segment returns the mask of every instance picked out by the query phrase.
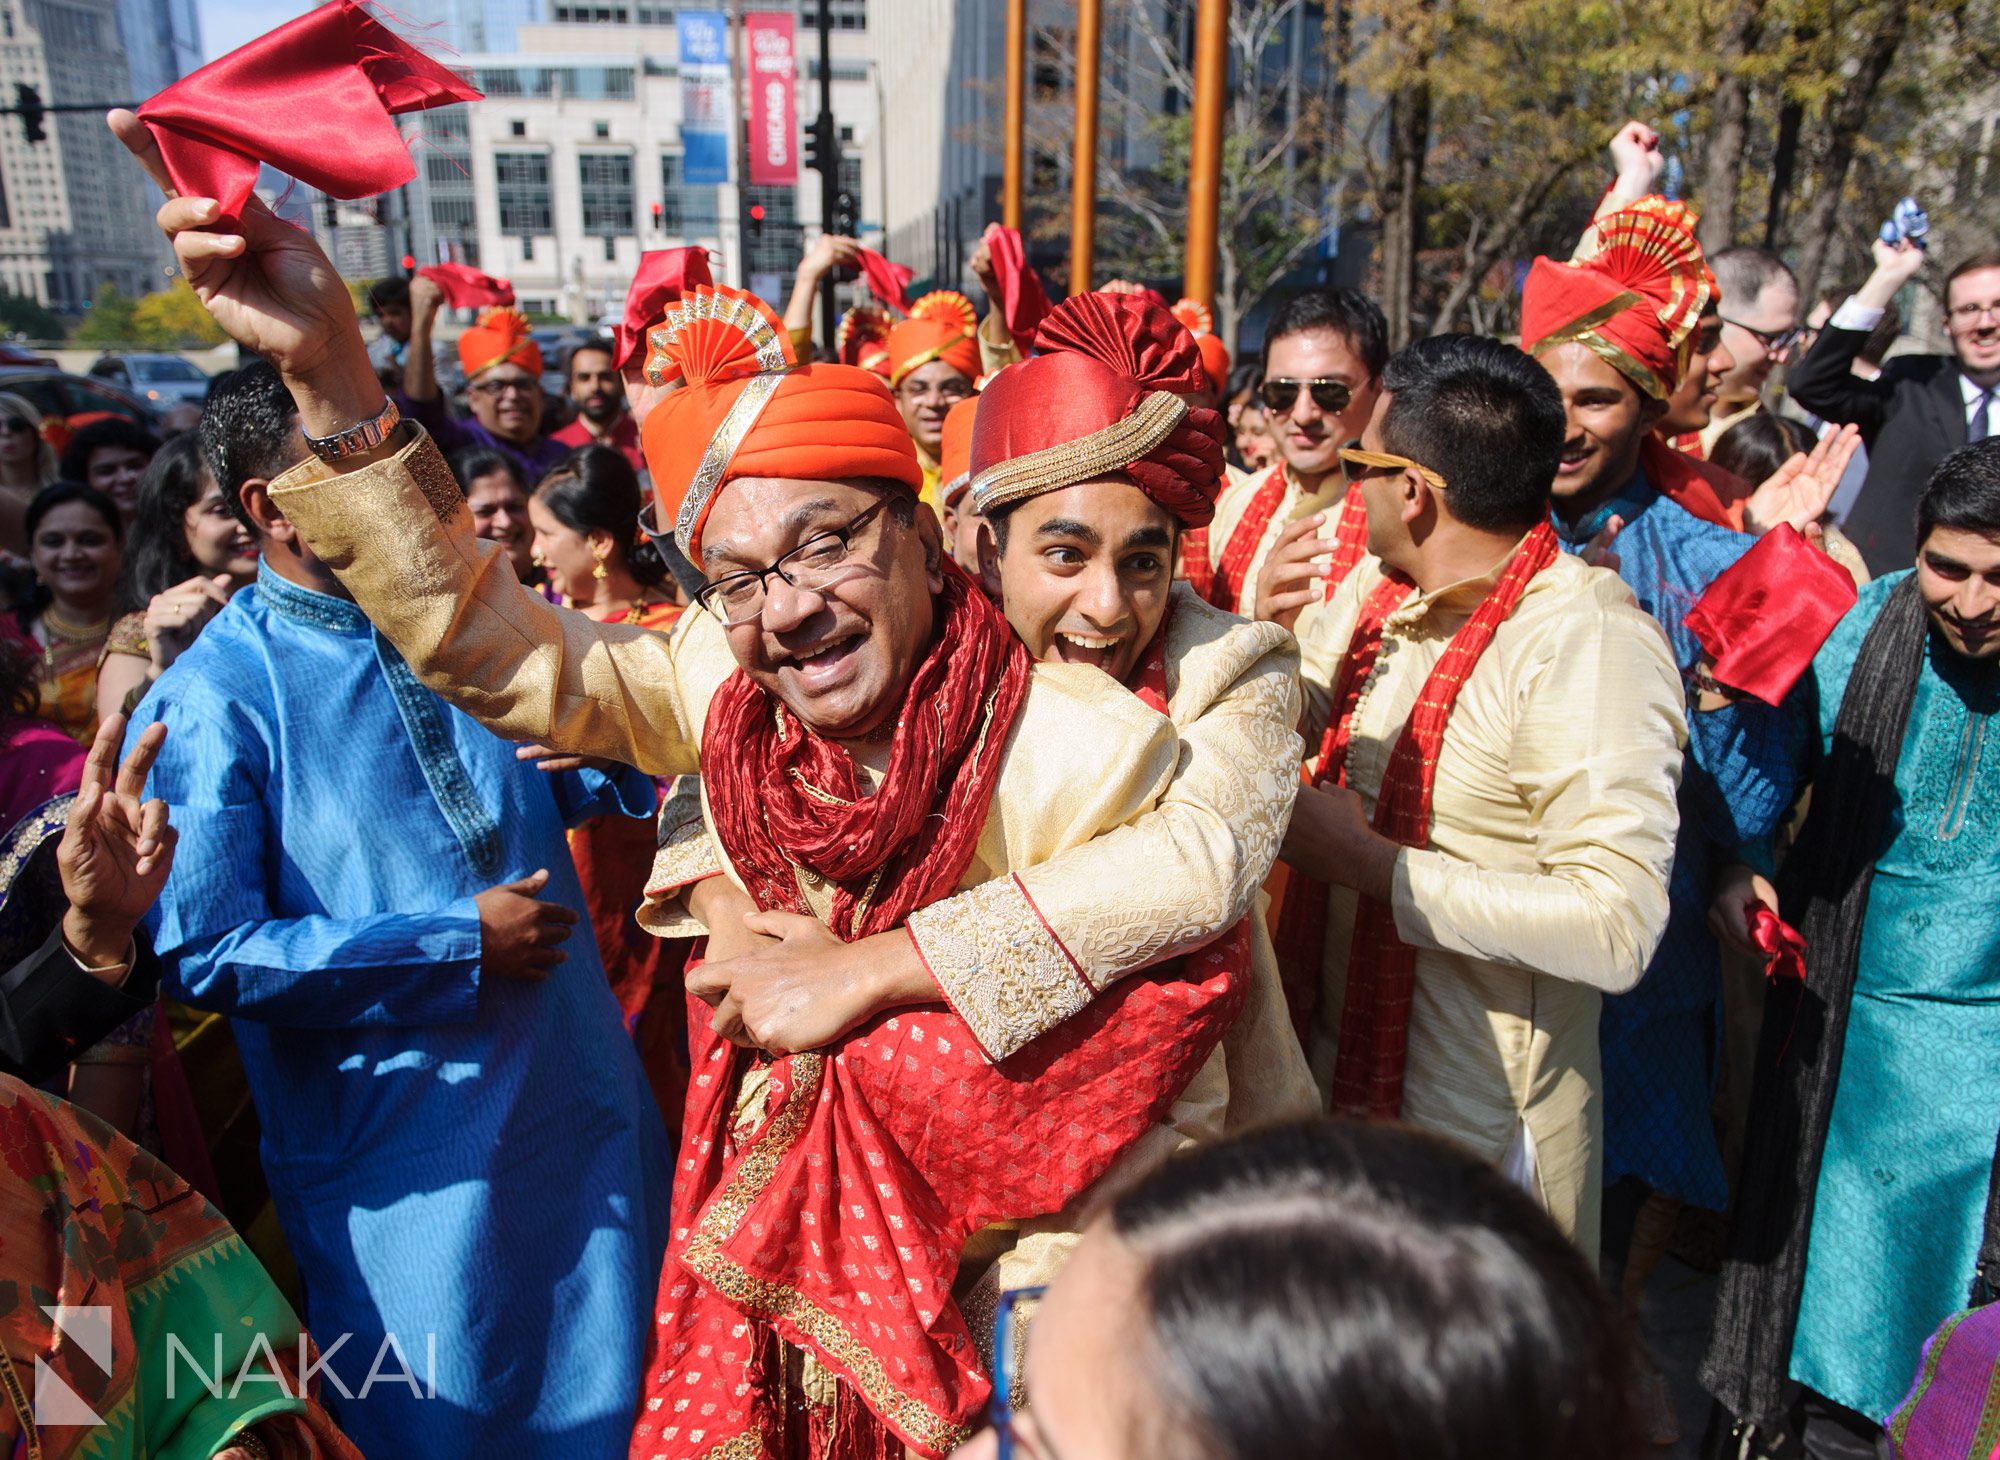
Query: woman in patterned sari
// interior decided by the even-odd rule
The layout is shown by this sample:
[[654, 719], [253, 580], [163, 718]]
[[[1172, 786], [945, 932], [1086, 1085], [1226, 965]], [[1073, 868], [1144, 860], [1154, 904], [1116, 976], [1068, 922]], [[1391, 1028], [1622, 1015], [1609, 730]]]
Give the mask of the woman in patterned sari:
[[[298, 1374], [317, 1357], [291, 1308], [221, 1216], [168, 1168], [83, 1112], [6, 1076], [0, 1076], [0, 1454], [24, 1460], [315, 1460], [360, 1460]], [[70, 1309], [59, 1326], [46, 1309]]]
[[24, 644], [41, 663], [41, 717], [55, 723], [81, 745], [90, 745], [97, 725], [96, 684], [99, 661], [111, 627], [122, 554], [123, 523], [116, 505], [100, 491], [74, 483], [58, 483], [39, 492], [26, 512], [26, 529], [36, 586], [11, 614], [0, 615], [0, 634]]

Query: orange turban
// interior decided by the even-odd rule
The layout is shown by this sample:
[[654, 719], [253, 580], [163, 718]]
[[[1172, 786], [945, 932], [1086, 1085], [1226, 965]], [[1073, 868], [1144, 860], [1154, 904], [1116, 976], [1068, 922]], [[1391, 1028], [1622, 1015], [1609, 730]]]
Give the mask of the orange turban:
[[889, 382], [896, 387], [913, 371], [940, 359], [971, 380], [981, 374], [981, 357], [976, 338], [977, 316], [969, 300], [956, 291], [940, 290], [925, 295], [912, 306], [909, 316], [888, 331]]
[[1214, 331], [1212, 313], [1199, 300], [1184, 296], [1171, 307], [1172, 316], [1182, 323], [1195, 338], [1210, 386], [1216, 393], [1225, 393], [1232, 361], [1229, 349]]
[[1663, 400], [1677, 388], [1689, 358], [1694, 327], [1716, 290], [1693, 231], [1695, 219], [1684, 204], [1649, 197], [1598, 222], [1587, 232], [1574, 257], [1566, 265], [1544, 257], [1535, 260], [1523, 289], [1522, 347], [1532, 355], [1569, 341], [1583, 344], [1632, 381], [1646, 396]]
[[953, 404], [943, 421], [940, 457], [940, 498], [944, 506], [955, 506], [971, 484], [970, 462], [974, 424], [980, 397], [976, 393]]
[[645, 376], [652, 385], [682, 384], [649, 413], [641, 434], [660, 517], [673, 516], [675, 542], [690, 564], [698, 565], [702, 528], [719, 490], [727, 481], [742, 477], [790, 478], [811, 481], [862, 478], [889, 480], [917, 493], [923, 480], [914, 447], [892, 397], [879, 378], [859, 368], [837, 364], [799, 365], [787, 331], [768, 306], [751, 294], [721, 285], [690, 288], [650, 333]]
[[542, 354], [530, 335], [528, 320], [513, 308], [494, 308], [483, 311], [475, 324], [460, 335], [457, 345], [462, 367], [468, 380], [488, 369], [507, 362], [516, 363], [538, 377], [542, 370]]
[[1037, 356], [998, 372], [980, 398], [972, 446], [973, 498], [980, 513], [1108, 474], [1123, 475], [1188, 528], [1210, 522], [1224, 471], [1221, 413], [1188, 406], [1180, 397], [1203, 388], [1203, 366], [1194, 339], [1157, 299], [1144, 295], [1095, 292], [1073, 296], [1051, 310], [1036, 333]]

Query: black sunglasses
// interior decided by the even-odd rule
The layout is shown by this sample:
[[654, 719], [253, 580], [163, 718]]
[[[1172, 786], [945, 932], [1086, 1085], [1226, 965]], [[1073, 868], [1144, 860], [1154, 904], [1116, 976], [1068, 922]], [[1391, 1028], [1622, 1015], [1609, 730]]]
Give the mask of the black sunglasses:
[[1315, 406], [1325, 414], [1338, 414], [1346, 409], [1352, 399], [1352, 390], [1346, 383], [1337, 379], [1323, 377], [1307, 379], [1271, 378], [1261, 384], [1259, 394], [1269, 410], [1281, 414], [1290, 413], [1302, 388], [1308, 389]]

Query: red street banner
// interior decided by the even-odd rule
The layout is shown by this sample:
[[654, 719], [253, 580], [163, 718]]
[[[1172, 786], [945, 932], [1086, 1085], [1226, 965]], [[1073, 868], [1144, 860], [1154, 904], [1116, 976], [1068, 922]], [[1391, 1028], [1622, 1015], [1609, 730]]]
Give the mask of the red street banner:
[[749, 13], [743, 16], [749, 61], [750, 136], [748, 178], [751, 185], [792, 186], [798, 181], [798, 129], [795, 104], [796, 55], [794, 14], [788, 13]]

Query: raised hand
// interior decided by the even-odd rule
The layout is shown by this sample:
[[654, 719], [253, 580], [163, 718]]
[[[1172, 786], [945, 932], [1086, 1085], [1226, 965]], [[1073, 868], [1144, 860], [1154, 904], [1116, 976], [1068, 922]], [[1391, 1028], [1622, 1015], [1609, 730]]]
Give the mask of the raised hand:
[[191, 644], [211, 617], [228, 603], [230, 579], [227, 574], [213, 576], [198, 575], [155, 595], [148, 604], [144, 617], [144, 627], [151, 661], [155, 674], [162, 672]]
[[171, 869], [177, 833], [169, 824], [167, 803], [159, 799], [141, 802], [145, 783], [167, 734], [165, 725], [150, 725], [121, 765], [117, 754], [126, 729], [125, 716], [115, 715], [100, 723], [57, 853], [58, 867], [68, 904], [62, 931], [72, 951], [91, 967], [115, 966], [124, 960], [136, 928], [155, 903]]
[[112, 131], [142, 165], [167, 198], [155, 217], [172, 244], [182, 275], [222, 330], [245, 348], [272, 361], [291, 387], [307, 434], [328, 435], [372, 418], [383, 406], [383, 393], [371, 367], [347, 287], [310, 234], [276, 217], [253, 195], [233, 224], [222, 220], [215, 200], [180, 197], [173, 188], [153, 137], [133, 112], [118, 108], [107, 115]]
[[1587, 565], [1604, 568], [1613, 572], [1619, 571], [1622, 559], [1612, 548], [1613, 543], [1626, 524], [1622, 517], [1613, 515], [1581, 550], [1579, 555]]
[[1610, 140], [1609, 146], [1621, 194], [1633, 189], [1630, 194], [1634, 199], [1651, 191], [1665, 165], [1665, 159], [1659, 148], [1659, 133], [1636, 120], [1628, 120]]
[[1819, 521], [1861, 441], [1859, 428], [1849, 425], [1823, 435], [1811, 453], [1796, 453], [1756, 489], [1744, 505], [1744, 530], [1759, 535], [1785, 523], [1802, 532]]
[[994, 235], [1001, 225], [995, 223], [987, 226], [968, 260], [969, 268], [985, 293], [992, 299], [998, 299], [1000, 291], [997, 273], [992, 261], [991, 243]]

